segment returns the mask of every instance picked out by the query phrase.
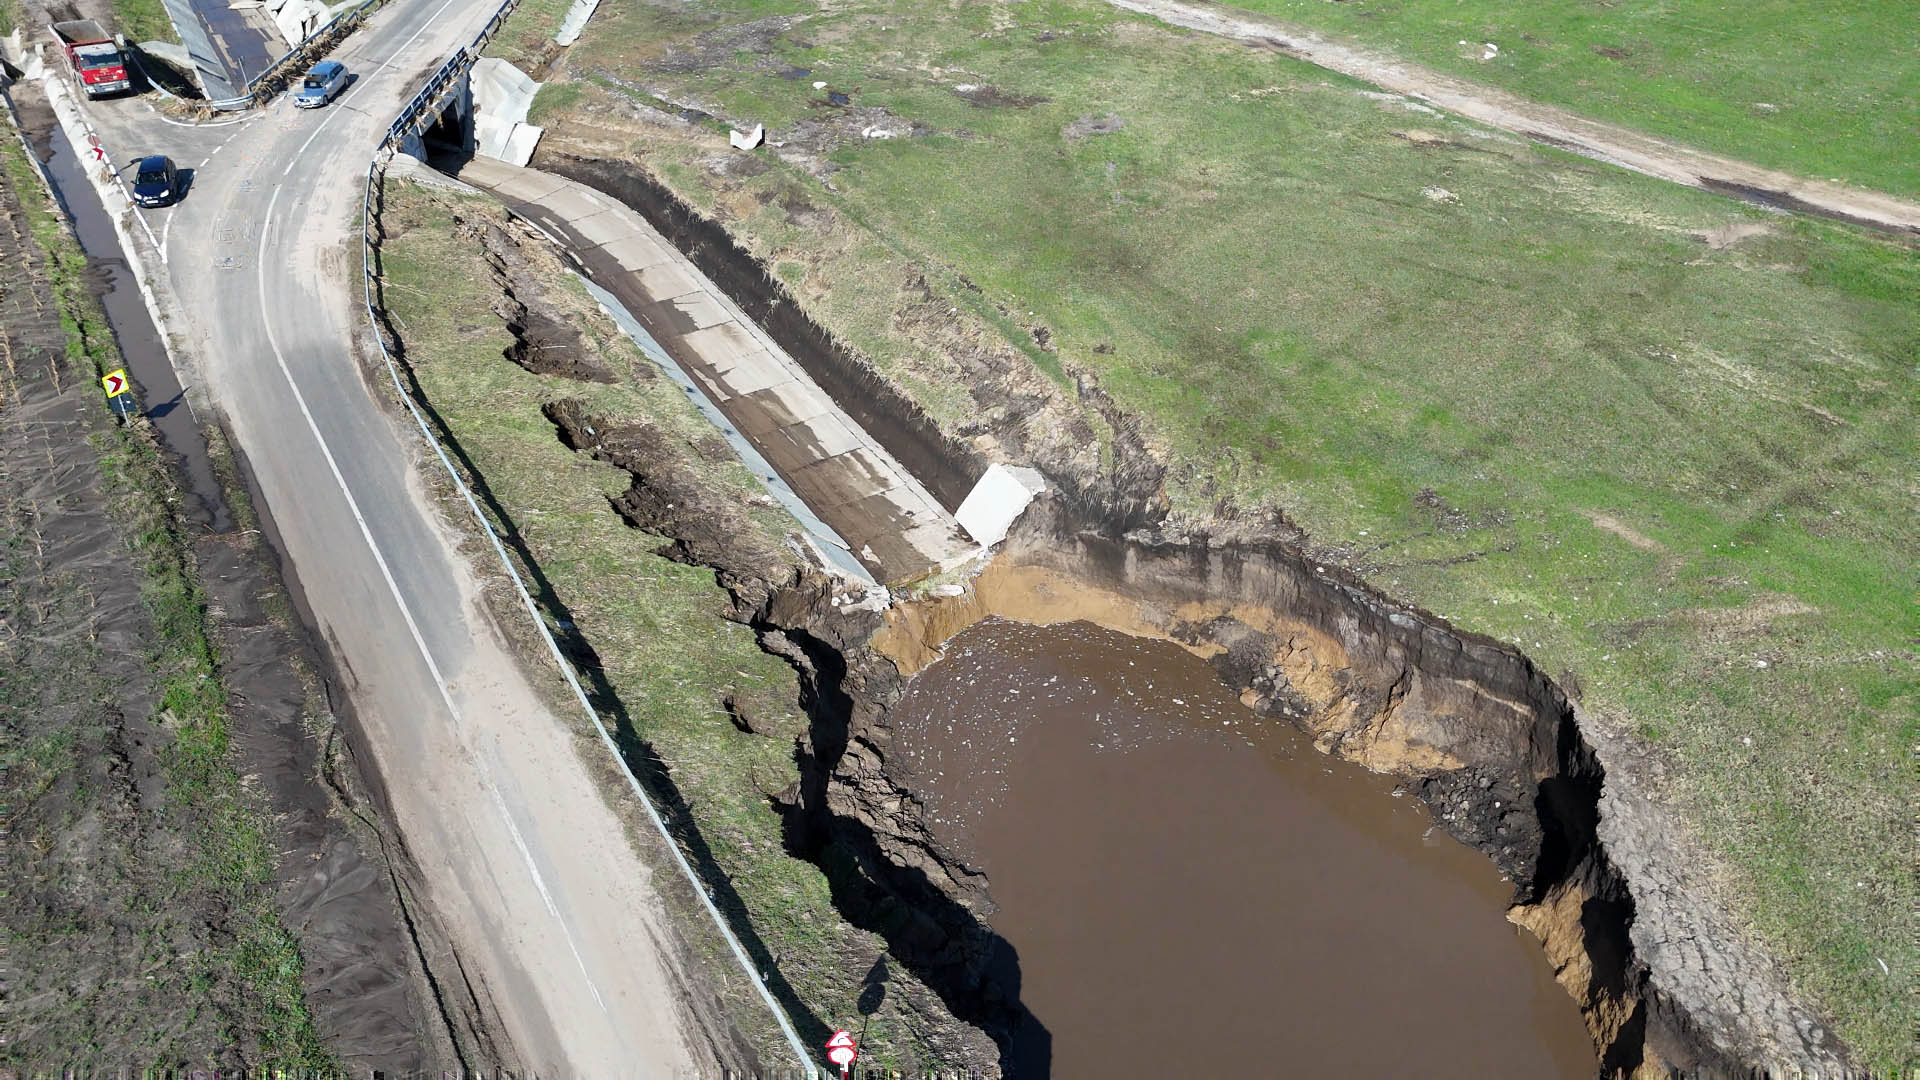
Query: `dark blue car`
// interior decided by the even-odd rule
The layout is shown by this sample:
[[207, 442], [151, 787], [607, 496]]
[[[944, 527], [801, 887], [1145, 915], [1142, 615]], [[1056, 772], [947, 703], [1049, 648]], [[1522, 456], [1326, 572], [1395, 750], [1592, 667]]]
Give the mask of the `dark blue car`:
[[156, 155], [141, 159], [137, 164], [132, 190], [135, 201], [143, 207], [161, 207], [172, 204], [179, 196], [179, 174], [173, 162], [166, 156]]

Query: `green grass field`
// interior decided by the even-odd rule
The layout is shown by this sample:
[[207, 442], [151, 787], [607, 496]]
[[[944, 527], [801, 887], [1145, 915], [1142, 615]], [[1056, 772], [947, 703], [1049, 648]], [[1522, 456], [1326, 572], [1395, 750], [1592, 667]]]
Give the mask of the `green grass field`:
[[154, 40], [177, 43], [178, 36], [165, 7], [159, 0], [114, 0], [113, 7], [114, 18], [118, 31], [130, 41], [135, 43]]
[[[707, 2], [668, 8], [632, 1], [606, 5], [566, 60], [568, 107], [547, 109], [548, 146], [628, 153], [760, 253], [818, 320], [858, 347], [950, 425], [969, 419], [966, 389], [942, 381], [940, 359], [892, 318], [916, 274], [982, 334], [1009, 336], [995, 309], [1035, 313], [1058, 354], [1025, 353], [1096, 378], [1165, 448], [1175, 510], [1203, 515], [1218, 502], [1280, 509], [1381, 588], [1511, 643], [1569, 683], [1596, 717], [1634, 729], [1670, 764], [1664, 792], [1726, 867], [1730, 903], [1869, 1061], [1913, 1065], [1920, 940], [1912, 899], [1915, 709], [1915, 360], [1920, 357], [1920, 256], [1879, 236], [1782, 216], [1601, 166], [1437, 115], [1287, 58], [1168, 29], [1091, 1], [948, 7], [873, 0], [833, 5]], [[713, 168], [718, 142], [683, 129], [609, 126], [616, 95], [689, 101], [783, 141], [800, 121], [834, 114], [815, 79], [931, 132], [827, 145], [831, 187], [764, 152], [771, 170], [742, 177]], [[975, 107], [954, 87], [983, 84], [1034, 101], [1025, 107]], [[1069, 139], [1070, 124], [1110, 113], [1120, 130]], [[804, 13], [792, 26], [749, 20]]]
[[[826, 880], [814, 866], [785, 855], [780, 819], [767, 798], [798, 778], [792, 737], [806, 728], [793, 670], [758, 647], [751, 629], [722, 619], [726, 601], [711, 569], [679, 563], [653, 553], [664, 539], [626, 526], [606, 502], [632, 484], [631, 473], [564, 447], [540, 407], [558, 399], [584, 399], [593, 415], [656, 426], [722, 498], [744, 501], [755, 482], [738, 460], [707, 461], [690, 444], [715, 434], [672, 381], [631, 375], [652, 368], [554, 259], [540, 272], [552, 313], [587, 332], [587, 345], [620, 375], [613, 386], [533, 374], [501, 356], [511, 337], [493, 308], [500, 295], [479, 246], [453, 230], [455, 212], [472, 221], [498, 220], [503, 213], [487, 199], [453, 202], [410, 185], [393, 184], [387, 190], [383, 255], [387, 302], [422, 390], [501, 504], [510, 508], [529, 550], [595, 651], [638, 736], [652, 745], [695, 814], [703, 836], [800, 998], [830, 1023], [855, 1018], [862, 977], [885, 943], [846, 925], [833, 907]], [[735, 1018], [774, 1060], [784, 1060], [783, 1044], [752, 991], [729, 985]], [[867, 1044], [883, 1065], [914, 1039], [892, 1005], [871, 1019]], [[775, 548], [794, 524], [784, 511], [756, 506], [751, 522]], [[778, 731], [773, 737], [739, 732], [720, 704], [723, 693]], [[684, 921], [697, 942], [706, 916], [690, 906]], [[733, 961], [722, 953], [713, 957], [716, 972], [730, 973]], [[613, 781], [617, 803], [630, 797], [623, 782]], [[583, 752], [596, 760], [606, 752], [594, 741]]]
[[[1920, 130], [1920, 33], [1913, 5], [1905, 0], [1852, 0], [1816, 5], [1770, 0], [1731, 5], [1712, 0], [1538, 0], [1522, 4], [1483, 0], [1413, 3], [1402, 0], [1228, 0], [1230, 5], [1385, 49], [1400, 57], [1601, 119], [1804, 176], [1831, 179], [1908, 196], [1920, 195], [1920, 154], [1913, 153], [1914, 133]], [[1483, 61], [1487, 41], [1499, 47], [1496, 57]]]

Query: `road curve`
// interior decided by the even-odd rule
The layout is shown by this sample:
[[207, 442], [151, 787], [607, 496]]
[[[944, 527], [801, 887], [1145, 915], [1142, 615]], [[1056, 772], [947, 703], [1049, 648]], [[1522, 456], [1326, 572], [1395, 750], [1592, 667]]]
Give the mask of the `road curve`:
[[443, 0], [393, 0], [337, 54], [359, 79], [333, 107], [296, 111], [285, 98], [253, 120], [223, 128], [164, 124], [143, 101], [103, 103], [91, 117], [115, 159], [163, 151], [194, 172], [188, 196], [176, 207], [144, 214], [165, 261], [161, 295], [210, 395], [252, 467], [306, 597], [353, 701], [364, 736], [363, 755], [428, 886], [426, 899], [453, 939], [465, 978], [502, 1024], [517, 1059], [496, 1063], [551, 1076], [686, 1076], [718, 1073], [693, 1023], [650, 876], [575, 750], [574, 734], [534, 690], [481, 601], [481, 587], [417, 470], [424, 448], [375, 400], [356, 357], [359, 202], [366, 161], [395, 113], [421, 79], [484, 24], [494, 6]]

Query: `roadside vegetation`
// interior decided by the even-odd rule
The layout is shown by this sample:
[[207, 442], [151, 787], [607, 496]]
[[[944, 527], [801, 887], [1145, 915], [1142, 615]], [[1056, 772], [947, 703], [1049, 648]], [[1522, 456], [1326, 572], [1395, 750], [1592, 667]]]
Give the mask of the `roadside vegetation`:
[[[137, 583], [138, 605], [116, 626], [110, 597], [91, 591], [82, 571], [40, 562], [27, 538], [74, 526], [49, 506], [7, 497], [3, 621], [15, 630], [0, 647], [0, 713], [6, 714], [5, 797], [21, 857], [10, 861], [5, 939], [11, 960], [9, 1038], [0, 1059], [17, 1065], [91, 1068], [265, 1065], [298, 1070], [330, 1069], [304, 1001], [301, 954], [276, 912], [275, 852], [265, 822], [232, 763], [225, 699], [173, 480], [154, 442], [141, 425], [119, 425], [89, 407], [89, 421], [48, 468], [97, 469], [107, 515], [99, 527], [124, 549], [122, 575]], [[20, 144], [10, 135], [0, 143], [0, 175], [28, 228], [7, 260], [40, 275], [65, 342], [56, 377], [97, 402], [97, 378], [121, 364], [84, 256], [59, 223]], [[8, 370], [7, 399], [14, 401], [30, 357], [17, 357]], [[116, 678], [106, 642], [135, 656]]]
[[112, 8], [118, 31], [131, 42], [159, 41], [178, 43], [178, 34], [161, 0], [113, 0]]
[[[1181, 32], [1090, 0], [954, 7], [867, 0], [821, 8], [798, 0], [603, 7], [534, 107], [549, 130], [540, 152], [633, 160], [756, 252], [812, 316], [907, 389], [951, 431], [974, 431], [993, 406], [951, 379], [953, 349], [991, 349], [1066, 386], [1083, 377], [1144, 423], [1176, 515], [1203, 520], [1220, 508], [1280, 510], [1324, 552], [1393, 594], [1520, 647], [1580, 698], [1592, 721], [1634, 732], [1660, 765], [1643, 780], [1681, 812], [1716, 858], [1726, 901], [1863, 1058], [1886, 1070], [1919, 1065], [1920, 927], [1911, 901], [1916, 683], [1912, 651], [1916, 448], [1914, 361], [1920, 354], [1920, 255], [1879, 235], [1781, 215], [1618, 171], [1462, 122], [1279, 55]], [[1890, 127], [1873, 160], [1815, 173], [1911, 189]], [[723, 131], [669, 118], [685, 107], [743, 128], [765, 122], [770, 146], [749, 158], [727, 150]], [[1844, 128], [1782, 92], [1789, 123]], [[1837, 45], [1820, 64], [1851, 73], [1856, 44]], [[1817, 40], [1857, 42], [1822, 19]]]
[[[753, 630], [723, 618], [729, 603], [712, 570], [656, 553], [674, 540], [629, 527], [610, 504], [635, 484], [635, 472], [568, 448], [545, 407], [573, 402], [603, 435], [654, 455], [633, 465], [650, 473], [692, 478], [703, 507], [743, 503], [746, 535], [718, 538], [747, 550], [785, 551], [784, 538], [798, 526], [765, 495], [715, 431], [604, 314], [543, 241], [517, 235], [496, 203], [390, 181], [385, 190], [380, 263], [387, 314], [420, 392], [460, 456], [508, 519], [498, 525], [530, 554], [529, 579], [547, 584], [579, 638], [593, 649], [608, 692], [601, 703], [605, 720], [629, 745], [629, 764], [644, 774], [644, 758], [656, 756], [693, 818], [702, 845], [739, 900], [772, 962], [777, 997], [789, 985], [803, 1012], [794, 1018], [803, 1038], [820, 1044], [834, 1025], [858, 1024], [857, 1006], [886, 944], [842, 922], [819, 869], [787, 854], [773, 797], [798, 781], [794, 741], [807, 727], [793, 669], [757, 646]], [[703, 913], [687, 898], [677, 922], [707, 954], [736, 1020], [771, 1062], [790, 1057], [759, 998], [743, 982]], [[884, 1064], [925, 1059], [902, 972], [889, 984], [885, 1007], [867, 1021], [862, 1059]], [[556, 714], [577, 718], [578, 706], [552, 678]], [[524, 608], [510, 598], [500, 620], [510, 632], [525, 624]], [[605, 763], [603, 744], [583, 733], [580, 752], [591, 763]], [[500, 574], [490, 548], [474, 547], [476, 565], [491, 577]], [[582, 367], [541, 375], [506, 357], [511, 349], [538, 366]], [[615, 807], [632, 799], [623, 780], [606, 777]], [[660, 852], [661, 890], [672, 901], [675, 876]], [[465, 503], [448, 503], [450, 519], [468, 521]], [[770, 580], [784, 580], [789, 564], [765, 567]], [[545, 657], [545, 646], [526, 640], [527, 655]], [[651, 827], [637, 826], [643, 852]]]
[[1518, 4], [1476, 0], [1426, 4], [1371, 0], [1228, 0], [1233, 6], [1388, 50], [1398, 57], [1580, 113], [1810, 178], [1834, 179], [1899, 195], [1920, 195], [1920, 156], [1906, 150], [1920, 124], [1920, 55], [1916, 55], [1913, 6], [1903, 0], [1854, 0], [1817, 7], [1781, 0], [1725, 5], [1712, 0], [1672, 0], [1658, 4], [1559, 0]]

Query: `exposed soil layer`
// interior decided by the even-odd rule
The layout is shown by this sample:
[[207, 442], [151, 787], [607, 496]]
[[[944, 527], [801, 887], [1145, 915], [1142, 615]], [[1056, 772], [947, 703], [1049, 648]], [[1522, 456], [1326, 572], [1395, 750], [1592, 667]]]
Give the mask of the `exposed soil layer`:
[[[1081, 619], [1132, 634], [1169, 638], [1200, 654], [1258, 715], [1286, 717], [1306, 730], [1317, 748], [1402, 779], [1457, 839], [1486, 853], [1515, 884], [1509, 918], [1540, 936], [1561, 983], [1579, 1004], [1607, 1075], [1659, 1075], [1664, 1070], [1725, 1074], [1794, 1062], [1841, 1068], [1845, 1054], [1823, 1027], [1755, 999], [1750, 1022], [1720, 1018], [1709, 1032], [1666, 992], [1634, 948], [1635, 895], [1599, 837], [1603, 769], [1562, 691], [1512, 648], [1458, 630], [1429, 614], [1398, 605], [1282, 543], [1263, 539], [1271, 530], [1252, 522], [1227, 535], [1113, 534], [1080, 525], [1056, 503], [1043, 499], [1023, 518], [997, 561], [965, 595], [895, 609], [873, 645], [909, 672], [930, 662], [953, 633], [990, 614], [1043, 624]], [[1614, 805], [1613, 835], [1631, 834], [1636, 807]], [[1773, 994], [1769, 971], [1755, 967], [1751, 985]], [[1678, 970], [1664, 974], [1678, 982], [1697, 974]], [[1703, 934], [1701, 950], [1723, 948]]]
[[503, 351], [506, 358], [532, 373], [556, 375], [575, 380], [612, 383], [616, 378], [597, 351], [587, 348], [583, 332], [544, 310], [541, 286], [517, 256], [520, 247], [502, 234], [498, 224], [467, 224], [463, 226], [480, 242], [502, 296], [494, 308], [515, 340]]
[[[890, 772], [887, 712], [905, 675], [927, 662], [947, 636], [990, 612], [1017, 619], [1085, 619], [1127, 632], [1169, 637], [1203, 653], [1256, 711], [1301, 723], [1322, 749], [1404, 779], [1458, 839], [1485, 852], [1517, 885], [1510, 917], [1541, 936], [1559, 979], [1580, 1005], [1609, 1075], [1844, 1068], [1845, 1054], [1826, 1028], [1795, 1006], [1775, 973], [1702, 898], [1690, 898], [1683, 856], [1661, 839], [1666, 818], [1643, 798], [1611, 797], [1609, 842], [1625, 843], [1639, 885], [1629, 881], [1600, 839], [1605, 772], [1566, 695], [1517, 651], [1398, 604], [1304, 554], [1301, 533], [1283, 519], [1239, 520], [1226, 509], [1203, 530], [1165, 533], [1164, 468], [1131, 419], [1085, 378], [1074, 378], [1077, 412], [1002, 343], [953, 342], [954, 375], [980, 406], [978, 418], [944, 434], [896, 388], [812, 324], [720, 226], [693, 213], [629, 164], [543, 152], [538, 164], [634, 205], [795, 352], [824, 388], [886, 441], [943, 498], [985, 458], [1035, 463], [1056, 493], [1031, 513], [981, 587], [960, 598], [904, 610], [868, 650], [860, 626], [801, 591], [763, 585], [743, 599], [741, 615], [800, 670], [813, 723], [801, 755], [804, 781], [786, 797], [794, 852], [858, 876], [835, 896], [850, 920], [883, 928], [896, 956], [944, 994], [950, 1009], [996, 1038], [1005, 1064], [1017, 1068], [1040, 1025], [1019, 1000], [1015, 951], [977, 917], [990, 904], [984, 876], [944, 850], [931, 834], [909, 789]], [[930, 325], [942, 308], [924, 284], [907, 283], [908, 301], [924, 291]], [[1651, 972], [1635, 942], [1660, 949], [1663, 967]]]
[[[938, 662], [915, 677], [892, 715], [896, 765], [925, 799], [937, 836], [988, 873], [996, 907], [988, 921], [1022, 950], [1023, 997], [1054, 1033], [1052, 1071], [1060, 1076], [1122, 1076], [1163, 1051], [1168, 1032], [1179, 1032], [1182, 1071], [1195, 1076], [1263, 1075], [1276, 1066], [1302, 1076], [1556, 1077], [1590, 1080], [1598, 1066], [1579, 1012], [1555, 982], [1535, 940], [1500, 917], [1511, 890], [1481, 855], [1449, 839], [1396, 782], [1322, 755], [1293, 723], [1252, 713], [1207, 665], [1172, 642], [1126, 635], [1081, 622], [1036, 626], [991, 619], [962, 631]], [[1378, 1038], [1382, 1016], [1394, 1017], [1396, 1038]]]

